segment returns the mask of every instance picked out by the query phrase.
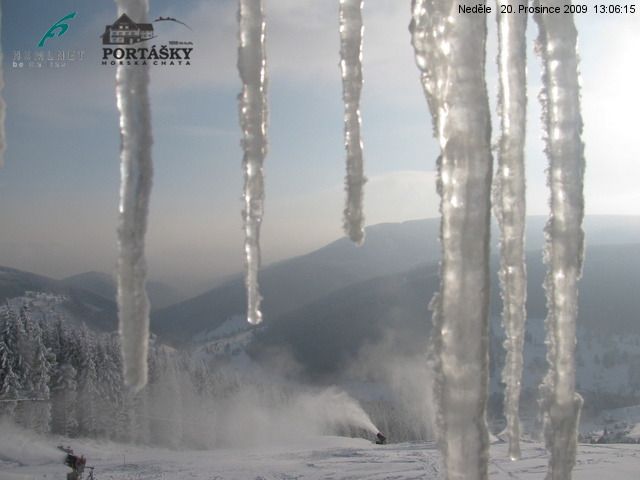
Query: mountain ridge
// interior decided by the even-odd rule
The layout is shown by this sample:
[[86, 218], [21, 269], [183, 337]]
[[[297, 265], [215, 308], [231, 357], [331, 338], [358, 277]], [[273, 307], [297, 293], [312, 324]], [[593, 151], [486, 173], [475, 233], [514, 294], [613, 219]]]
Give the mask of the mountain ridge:
[[[93, 271], [88, 271], [63, 278], [61, 281], [68, 285], [90, 291], [107, 299], [112, 301], [116, 301], [117, 284], [114, 276], [105, 272]], [[185, 298], [169, 285], [155, 280], [148, 280], [146, 283], [146, 288], [152, 310], [160, 309], [179, 302]]]
[[62, 281], [45, 276], [8, 267], [0, 266], [0, 301], [5, 302], [13, 298], [28, 296], [32, 292], [36, 292], [54, 294], [60, 297], [61, 306], [77, 324], [86, 323], [88, 327], [101, 331], [114, 331], [117, 327], [117, 308], [115, 302], [109, 300], [90, 291], [68, 285]]
[[[440, 261], [440, 247], [438, 240], [440, 219], [427, 219], [397, 223], [380, 224], [366, 228], [367, 239], [362, 247], [356, 247], [347, 238], [342, 238], [310, 253], [268, 265], [260, 271], [259, 276], [263, 297], [263, 315], [267, 322], [316, 300], [331, 292], [365, 280], [409, 270], [419, 265], [426, 265]], [[242, 276], [187, 300], [157, 311], [152, 314], [152, 329], [161, 336], [178, 343], [188, 342], [194, 335], [217, 327], [230, 317], [244, 314], [246, 300]], [[590, 216], [585, 219], [587, 246], [611, 243], [629, 243], [640, 242], [640, 217], [624, 216]], [[529, 217], [526, 242], [528, 250], [539, 250], [543, 245], [546, 216]], [[498, 234], [494, 223], [493, 228], [492, 252], [497, 252]], [[180, 325], [179, 332], [175, 325]]]

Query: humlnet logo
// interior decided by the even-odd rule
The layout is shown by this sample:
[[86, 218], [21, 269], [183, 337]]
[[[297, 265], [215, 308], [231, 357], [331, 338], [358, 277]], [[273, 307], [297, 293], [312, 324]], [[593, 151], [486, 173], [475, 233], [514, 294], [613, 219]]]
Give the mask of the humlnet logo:
[[[144, 65], [167, 66], [191, 66], [193, 48], [193, 42], [172, 40], [164, 44], [148, 46], [147, 42], [157, 37], [154, 32], [154, 27], [152, 23], [136, 23], [126, 14], [122, 14], [113, 24], [105, 26], [105, 30], [102, 36], [103, 52], [101, 62], [102, 66], [117, 65]], [[170, 17], [159, 17], [153, 22], [173, 22], [183, 25], [191, 30], [186, 24]]]
[[13, 69], [56, 69], [65, 68], [73, 64], [79, 63], [85, 59], [85, 50], [76, 48], [50, 49], [51, 45], [50, 40], [54, 46], [58, 39], [66, 34], [70, 28], [69, 22], [76, 18], [77, 12], [74, 11], [67, 14], [54, 23], [43, 35], [40, 39], [35, 50], [21, 48], [13, 51], [13, 60], [11, 64]]
[[48, 39], [52, 39], [56, 36], [61, 37], [66, 33], [69, 28], [67, 21], [71, 20], [76, 17], [76, 12], [71, 12], [53, 24], [40, 40], [38, 44], [40, 48], [44, 47]]

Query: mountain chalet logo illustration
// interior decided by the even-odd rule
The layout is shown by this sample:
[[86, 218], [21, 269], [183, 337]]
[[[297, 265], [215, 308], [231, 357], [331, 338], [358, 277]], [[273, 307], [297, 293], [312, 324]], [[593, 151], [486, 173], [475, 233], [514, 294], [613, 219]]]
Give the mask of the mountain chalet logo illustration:
[[68, 66], [72, 63], [84, 60], [85, 55], [85, 51], [80, 49], [52, 50], [45, 50], [48, 41], [65, 35], [69, 29], [69, 21], [75, 19], [77, 12], [74, 11], [64, 16], [53, 24], [40, 39], [36, 50], [26, 49], [14, 50], [12, 68], [36, 68], [40, 69], [47, 68], [63, 68]]
[[159, 17], [151, 23], [136, 23], [126, 14], [122, 14], [113, 24], [105, 26], [105, 31], [101, 36], [103, 45], [101, 62], [102, 66], [127, 65], [182, 66], [191, 66], [193, 42], [173, 40], [169, 41], [165, 44], [146, 46], [148, 41], [157, 38], [153, 23], [164, 22], [171, 22], [182, 25], [188, 29], [192, 30], [187, 24], [171, 17]]

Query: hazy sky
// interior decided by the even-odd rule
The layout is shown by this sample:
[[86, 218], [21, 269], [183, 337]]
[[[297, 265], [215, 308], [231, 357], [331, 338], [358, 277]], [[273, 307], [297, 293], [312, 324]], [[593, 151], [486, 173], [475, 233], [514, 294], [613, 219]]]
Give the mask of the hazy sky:
[[[8, 145], [5, 168], [0, 171], [0, 264], [59, 277], [88, 270], [112, 271], [115, 262], [115, 230], [119, 183], [119, 134], [114, 92], [116, 68], [99, 65], [100, 35], [116, 16], [115, 2], [109, 0], [12, 0], [3, 2], [2, 29]], [[171, 16], [190, 24], [193, 33], [178, 25], [157, 27], [160, 38], [189, 37], [196, 44], [191, 67], [153, 67], [151, 84], [155, 173], [148, 241], [148, 262], [152, 277], [193, 282], [238, 272], [242, 267], [240, 136], [236, 100], [240, 87], [236, 68], [236, 0], [221, 0], [172, 2], [152, 0], [150, 17]], [[341, 236], [344, 165], [340, 71], [338, 67], [338, 0], [266, 0], [269, 76], [269, 153], [265, 163], [267, 199], [263, 230], [264, 263], [314, 249]], [[367, 183], [365, 202], [367, 224], [437, 216], [434, 173], [437, 149], [409, 38], [410, 0], [365, 0], [364, 85], [362, 107]], [[640, 65], [635, 49], [640, 43], [640, 15], [586, 14], [575, 16], [579, 28], [587, 163], [586, 182], [587, 214], [640, 214], [640, 145], [637, 141]], [[537, 96], [540, 87], [539, 60], [532, 51], [537, 27], [529, 20], [529, 67], [528, 208], [530, 214], [545, 214], [547, 199]], [[12, 68], [14, 50], [36, 50], [37, 42], [53, 23], [72, 11], [78, 12], [66, 35], [48, 41], [45, 50], [85, 49], [85, 59], [61, 69]], [[496, 105], [495, 17], [489, 19], [488, 74], [492, 107]]]

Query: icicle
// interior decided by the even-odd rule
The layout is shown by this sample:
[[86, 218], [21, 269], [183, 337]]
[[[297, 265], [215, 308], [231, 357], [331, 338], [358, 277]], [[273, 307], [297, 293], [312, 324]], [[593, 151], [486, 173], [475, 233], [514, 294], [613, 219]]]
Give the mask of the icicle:
[[363, 161], [362, 144], [360, 135], [361, 123], [359, 104], [363, 80], [361, 63], [362, 57], [362, 39], [364, 29], [362, 19], [362, 12], [363, 0], [340, 0], [340, 35], [341, 45], [340, 54], [341, 58], [340, 65], [342, 73], [345, 132], [345, 146], [347, 153], [347, 174], [345, 180], [345, 187], [347, 196], [344, 214], [344, 230], [351, 240], [360, 246], [364, 240], [363, 189], [366, 179], [363, 172]]
[[[549, 159], [548, 178], [551, 212], [545, 230], [546, 241], [544, 255], [548, 270], [545, 286], [547, 297], [548, 312], [546, 321], [549, 370], [540, 388], [546, 443], [550, 456], [548, 480], [569, 480], [576, 457], [577, 429], [582, 399], [575, 391], [575, 358], [578, 282], [582, 271], [584, 236], [582, 224], [584, 214], [583, 177], [585, 168], [578, 71], [577, 34], [572, 14], [541, 15], [535, 14], [539, 30], [537, 49], [543, 64], [543, 87], [540, 97], [542, 104], [545, 129], [546, 152]], [[561, 5], [561, 1], [555, 0], [550, 6]]]
[[258, 284], [258, 272], [260, 264], [260, 228], [263, 214], [264, 192], [263, 163], [267, 150], [266, 130], [267, 126], [267, 112], [266, 89], [267, 81], [265, 51], [265, 24], [261, 0], [239, 0], [239, 34], [238, 67], [243, 86], [239, 99], [240, 122], [243, 133], [242, 145], [244, 152], [243, 162], [244, 176], [244, 210], [245, 250], [247, 302], [247, 319], [252, 324], [259, 324], [262, 320], [262, 314], [260, 310], [261, 297]]
[[[117, 269], [118, 291], [118, 304], [123, 357], [125, 383], [135, 390], [141, 389], [147, 383], [147, 354], [149, 330], [149, 303], [145, 289], [146, 265], [144, 254], [144, 239], [147, 227], [147, 218], [153, 171], [151, 154], [152, 140], [150, 110], [148, 94], [149, 72], [147, 66], [117, 66], [117, 103], [120, 114], [121, 152], [121, 180], [118, 235], [119, 255]], [[116, 0], [119, 15], [126, 13], [134, 22], [145, 22], [148, 11], [147, 0]]]
[[438, 190], [441, 196], [441, 240], [443, 251], [441, 266], [441, 290], [432, 303], [434, 314], [433, 344], [436, 370], [435, 395], [438, 404], [437, 421], [444, 466], [448, 479], [488, 479], [488, 431], [485, 418], [488, 389], [488, 339], [490, 198], [492, 167], [490, 115], [484, 73], [486, 26], [486, 15], [462, 15], [458, 13], [458, 2], [451, 0], [413, 0], [411, 30], [418, 68], [422, 71], [422, 82], [434, 122], [435, 132], [442, 148], [438, 163]]
[[[503, 323], [506, 335], [505, 343], [506, 357], [502, 378], [506, 386], [504, 409], [507, 425], [506, 431], [509, 439], [509, 456], [513, 461], [520, 457], [519, 439], [520, 435], [519, 406], [523, 361], [524, 328], [526, 316], [526, 270], [524, 254], [524, 236], [526, 211], [524, 153], [526, 118], [526, 34], [527, 14], [506, 14], [497, 13], [499, 45], [498, 61], [499, 73], [499, 111], [502, 132], [499, 146], [498, 163], [494, 187], [494, 210], [501, 232], [501, 258], [499, 276], [503, 301]], [[501, 5], [514, 4], [511, 0], [497, 0], [498, 13]], [[517, 12], [517, 5], [527, 5], [527, 0], [518, 0], [514, 8]]]
[[6, 104], [1, 94], [4, 87], [3, 56], [3, 52], [1, 40], [1, 35], [2, 31], [1, 27], [2, 21], [2, 2], [0, 1], [0, 168], [4, 167], [4, 155], [6, 147], [5, 119], [6, 111]]

